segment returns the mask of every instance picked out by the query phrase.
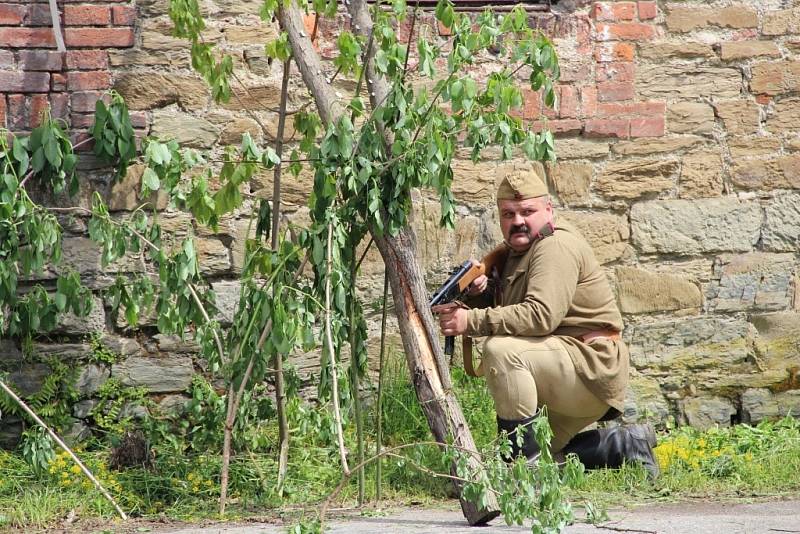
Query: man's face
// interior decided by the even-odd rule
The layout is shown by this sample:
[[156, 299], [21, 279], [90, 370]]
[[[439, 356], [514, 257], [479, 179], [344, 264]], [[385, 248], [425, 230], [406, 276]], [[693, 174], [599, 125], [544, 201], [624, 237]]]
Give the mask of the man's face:
[[498, 205], [501, 229], [506, 242], [516, 251], [524, 251], [530, 247], [537, 232], [553, 219], [552, 204], [547, 196], [521, 200], [499, 200]]

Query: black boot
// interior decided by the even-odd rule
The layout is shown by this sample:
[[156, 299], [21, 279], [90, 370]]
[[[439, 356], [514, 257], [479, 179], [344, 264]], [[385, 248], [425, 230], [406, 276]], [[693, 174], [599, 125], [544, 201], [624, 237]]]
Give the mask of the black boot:
[[[508, 420], [497, 417], [498, 433], [505, 431], [511, 443], [511, 456], [502, 458], [508, 463], [512, 462], [517, 456], [522, 455], [529, 461], [534, 461], [539, 455], [540, 449], [535, 439], [533, 425], [536, 415], [519, 420]], [[517, 442], [517, 427], [523, 427], [523, 440], [521, 448]]]
[[602, 467], [619, 468], [624, 463], [640, 462], [647, 471], [649, 480], [654, 480], [659, 476], [660, 470], [652, 449], [656, 444], [655, 431], [651, 425], [634, 425], [592, 430], [579, 433], [561, 450], [565, 455], [573, 452], [588, 470]]

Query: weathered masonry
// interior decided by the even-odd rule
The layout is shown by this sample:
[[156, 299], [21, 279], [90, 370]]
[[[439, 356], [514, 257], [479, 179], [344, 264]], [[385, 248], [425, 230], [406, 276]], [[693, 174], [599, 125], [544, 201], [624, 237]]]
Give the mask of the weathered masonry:
[[[576, 223], [584, 232], [612, 278], [627, 325], [625, 337], [632, 349], [633, 376], [626, 417], [664, 420], [668, 415], [700, 427], [800, 413], [800, 296], [797, 279], [800, 214], [800, 9], [787, 0], [645, 1], [562, 1], [548, 10], [529, 12], [531, 22], [556, 40], [562, 68], [556, 111], [544, 110], [547, 126], [557, 133], [558, 162], [545, 168], [560, 215]], [[258, 20], [259, 3], [248, 0], [206, 0], [201, 4], [209, 20], [204, 39], [217, 42], [236, 57], [235, 99], [226, 105], [214, 105], [204, 83], [190, 69], [187, 44], [172, 37], [167, 0], [109, 1], [58, 1], [67, 53], [56, 52], [47, 2], [43, 0], [0, 0], [0, 126], [19, 133], [30, 129], [46, 105], [78, 134], [89, 126], [96, 99], [112, 87], [127, 97], [138, 133], [174, 137], [188, 146], [213, 150], [239, 141], [244, 131], [266, 144], [276, 130], [281, 68], [266, 59], [262, 46], [277, 35], [276, 27]], [[66, 226], [64, 260], [82, 271], [98, 298], [90, 320], [68, 320], [57, 334], [34, 344], [34, 354], [53, 355], [75, 367], [83, 404], [75, 407], [76, 433], [98, 387], [111, 375], [126, 384], [147, 386], [159, 402], [176, 403], [200, 367], [193, 344], [144, 331], [132, 331], [109, 320], [99, 293], [113, 274], [101, 270], [98, 251], [87, 238], [80, 220]], [[420, 254], [434, 284], [450, 265], [488, 250], [499, 238], [493, 198], [496, 171], [502, 166], [528, 163], [490, 160], [474, 165], [466, 159], [456, 161], [454, 188], [460, 219], [453, 234], [436, 228], [438, 201], [421, 193], [415, 204]], [[230, 218], [216, 235], [201, 234], [197, 243], [203, 269], [230, 315], [239, 288], [230, 278], [240, 268], [247, 221]], [[82, 163], [86, 188], [75, 202], [86, 203], [88, 184], [101, 188], [116, 212], [135, 208], [140, 170], [133, 166], [125, 180], [111, 187], [109, 174], [86, 156]], [[48, 372], [47, 363], [27, 363], [18, 344], [0, 340], [0, 362], [25, 394], [36, 390]], [[285, 178], [286, 217], [302, 222], [311, 179], [301, 174], [300, 179]], [[383, 267], [376, 251], [365, 261], [363, 297], [370, 303], [381, 295]], [[343, 18], [323, 25], [316, 41], [332, 75], [337, 31], [348, 22]], [[112, 365], [89, 363], [92, 334], [123, 357]], [[539, 95], [527, 91], [522, 117], [539, 122], [542, 109]], [[310, 100], [299, 79], [292, 80], [290, 109]], [[252, 180], [249, 190], [256, 195], [270, 195], [271, 173]], [[416, 30], [434, 38], [446, 38], [428, 14]], [[172, 229], [181, 233], [192, 223], [185, 215], [164, 213]], [[473, 69], [475, 77], [484, 77], [499, 67], [489, 55]], [[296, 358], [301, 374], [314, 367], [315, 354]], [[2, 431], [6, 439], [18, 432], [18, 424], [7, 420]], [[245, 110], [253, 110], [268, 127], [265, 133]], [[352, 91], [352, 82], [336, 81], [341, 92]]]

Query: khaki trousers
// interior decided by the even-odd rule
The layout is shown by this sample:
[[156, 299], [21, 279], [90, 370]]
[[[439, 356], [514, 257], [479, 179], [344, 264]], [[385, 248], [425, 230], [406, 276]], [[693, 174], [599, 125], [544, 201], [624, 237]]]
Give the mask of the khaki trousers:
[[548, 418], [554, 434], [551, 446], [552, 453], [558, 452], [580, 431], [602, 417], [610, 407], [589, 390], [577, 374], [573, 363], [564, 343], [554, 336], [539, 337], [491, 336], [486, 339], [483, 345], [482, 367], [485, 373], [488, 388], [494, 400], [497, 416], [503, 419], [517, 420], [533, 416], [541, 406], [547, 406]]

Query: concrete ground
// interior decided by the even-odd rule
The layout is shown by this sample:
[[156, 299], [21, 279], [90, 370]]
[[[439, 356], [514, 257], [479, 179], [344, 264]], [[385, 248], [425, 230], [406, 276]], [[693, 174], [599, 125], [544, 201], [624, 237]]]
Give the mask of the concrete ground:
[[[610, 520], [599, 525], [576, 524], [563, 531], [568, 534], [591, 533], [598, 534], [614, 532], [665, 534], [751, 534], [800, 533], [800, 499], [752, 503], [696, 503], [649, 504], [627, 509], [614, 509], [609, 511]], [[333, 534], [412, 534], [435, 533], [460, 534], [505, 534], [530, 532], [530, 527], [506, 526], [500, 517], [486, 527], [468, 527], [458, 507], [445, 508], [400, 508], [390, 511], [384, 516], [353, 516], [334, 519], [326, 524], [326, 532]], [[286, 532], [286, 527], [270, 524], [251, 523], [247, 524], [222, 524], [210, 526], [154, 529], [150, 531], [162, 534], [281, 534]]]

